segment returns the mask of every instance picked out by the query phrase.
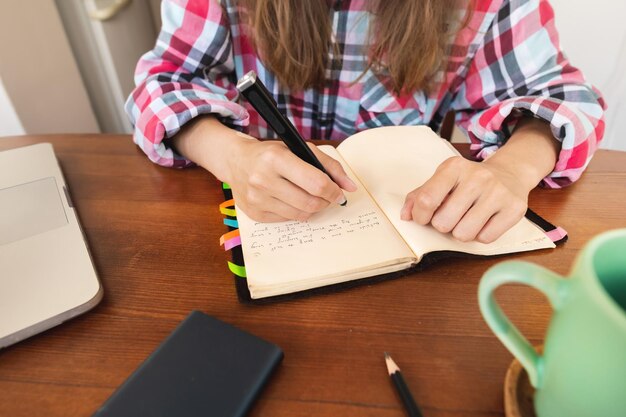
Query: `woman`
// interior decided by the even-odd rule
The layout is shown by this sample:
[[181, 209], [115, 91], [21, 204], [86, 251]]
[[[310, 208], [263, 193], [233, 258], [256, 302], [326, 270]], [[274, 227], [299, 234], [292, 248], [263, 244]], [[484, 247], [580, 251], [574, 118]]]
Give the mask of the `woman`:
[[561, 53], [552, 12], [547, 0], [379, 0], [375, 1], [307, 0], [163, 0], [162, 8], [163, 26], [155, 48], [143, 56], [136, 67], [136, 87], [125, 107], [135, 127], [134, 139], [154, 163], [181, 168], [195, 162], [232, 186], [237, 203], [251, 217], [260, 221], [303, 220], [344, 198], [342, 190], [354, 191], [355, 187], [338, 163], [312, 147], [333, 180], [291, 154], [281, 142], [261, 142], [254, 138], [275, 136], [248, 104], [237, 100], [236, 79], [254, 69], [303, 136], [312, 139], [341, 139], [362, 130], [385, 125], [426, 124], [437, 130], [446, 112], [454, 110], [459, 127], [469, 135], [475, 155], [484, 162], [471, 162], [458, 157], [445, 161], [428, 182], [408, 194], [400, 218], [428, 224], [463, 241], [492, 242], [521, 219], [526, 209], [528, 194], [538, 183], [557, 188], [575, 181], [585, 168], [603, 135], [603, 100]]

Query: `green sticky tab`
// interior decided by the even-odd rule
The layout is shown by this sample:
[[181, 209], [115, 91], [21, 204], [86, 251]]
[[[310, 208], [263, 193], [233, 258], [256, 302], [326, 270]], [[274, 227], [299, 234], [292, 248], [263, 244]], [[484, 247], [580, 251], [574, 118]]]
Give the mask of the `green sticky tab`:
[[230, 190], [231, 188], [229, 184], [225, 183], [223, 183], [222, 186], [222, 188], [226, 190]]
[[228, 261], [228, 266], [231, 272], [237, 276], [239, 277], [246, 278], [246, 271], [244, 266], [240, 266]]
[[220, 212], [225, 215], [228, 216], [232, 217], [236, 217], [236, 211], [235, 209], [231, 209], [225, 208], [221, 207], [223, 208], [220, 208]]

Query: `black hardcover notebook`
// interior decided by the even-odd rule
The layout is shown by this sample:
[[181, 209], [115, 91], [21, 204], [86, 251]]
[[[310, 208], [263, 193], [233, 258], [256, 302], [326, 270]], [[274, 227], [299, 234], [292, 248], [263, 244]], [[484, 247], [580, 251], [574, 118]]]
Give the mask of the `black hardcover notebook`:
[[[229, 266], [236, 278], [238, 292], [243, 300], [267, 300], [304, 292], [308, 293], [380, 280], [418, 270], [441, 259], [459, 256], [495, 256], [524, 251], [552, 248], [567, 237], [565, 231], [551, 225], [531, 212], [493, 243], [485, 244], [476, 241], [462, 242], [431, 227], [400, 219], [400, 212], [407, 194], [430, 178], [441, 163], [449, 158], [459, 156], [457, 151], [427, 127], [413, 126], [394, 126], [372, 129], [358, 133], [345, 140], [336, 148], [325, 146], [318, 147], [342, 164], [346, 172], [357, 185], [357, 190], [347, 194], [348, 206], [332, 205], [303, 222], [258, 223], [239, 210], [230, 208], [237, 202], [229, 199], [219, 208], [227, 217], [224, 223], [233, 230], [222, 237], [221, 243], [234, 254]], [[227, 199], [232, 196], [229, 190], [224, 189]]]
[[193, 311], [148, 358], [113, 394], [93, 416], [98, 417], [170, 417], [174, 416], [197, 417], [240, 417], [246, 414], [270, 376], [283, 357], [281, 349], [275, 345], [198, 311]]

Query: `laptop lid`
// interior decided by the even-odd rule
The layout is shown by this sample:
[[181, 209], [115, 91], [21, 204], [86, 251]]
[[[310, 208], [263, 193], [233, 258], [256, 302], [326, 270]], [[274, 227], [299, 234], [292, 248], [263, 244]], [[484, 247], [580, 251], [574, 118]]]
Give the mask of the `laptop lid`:
[[67, 188], [51, 144], [45, 143], [0, 152], [0, 349], [57, 325], [94, 307], [102, 299], [102, 290], [74, 209], [68, 196]]

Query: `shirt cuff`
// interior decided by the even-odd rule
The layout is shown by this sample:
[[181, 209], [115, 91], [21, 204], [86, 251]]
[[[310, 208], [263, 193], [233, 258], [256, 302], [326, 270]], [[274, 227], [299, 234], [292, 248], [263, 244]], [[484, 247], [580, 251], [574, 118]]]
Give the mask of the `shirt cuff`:
[[[531, 96], [506, 100], [492, 107], [472, 115], [467, 124], [467, 132], [470, 139], [472, 152], [478, 159], [486, 159], [507, 142], [520, 118], [527, 116], [536, 117], [549, 123], [553, 137], [561, 143], [561, 149], [553, 171], [542, 180], [541, 184], [551, 188], [560, 188], [570, 184], [578, 179], [590, 161], [593, 154], [597, 148], [604, 131], [603, 110], [601, 103], [571, 103], [549, 97], [535, 97]], [[585, 107], [584, 112], [580, 107]]]
[[234, 102], [216, 99], [203, 99], [196, 93], [191, 97], [174, 97], [178, 100], [172, 101], [169, 93], [154, 101], [145, 109], [137, 119], [134, 136], [134, 142], [144, 151], [151, 161], [165, 167], [183, 168], [194, 165], [194, 163], [177, 153], [170, 145], [168, 140], [175, 136], [187, 122], [201, 115], [213, 115], [219, 119], [225, 119], [230, 126], [246, 126], [249, 122], [249, 115], [245, 108]]

